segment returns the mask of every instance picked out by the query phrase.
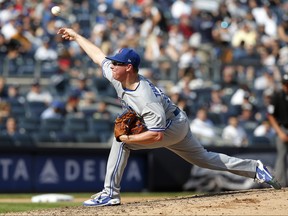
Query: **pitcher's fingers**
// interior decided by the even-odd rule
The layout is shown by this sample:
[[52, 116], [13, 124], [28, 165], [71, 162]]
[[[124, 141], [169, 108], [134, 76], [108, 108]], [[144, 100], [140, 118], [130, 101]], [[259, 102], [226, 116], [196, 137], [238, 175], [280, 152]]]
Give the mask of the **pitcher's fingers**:
[[57, 33], [58, 34], [63, 34], [63, 30], [65, 29], [61, 28], [60, 28]]

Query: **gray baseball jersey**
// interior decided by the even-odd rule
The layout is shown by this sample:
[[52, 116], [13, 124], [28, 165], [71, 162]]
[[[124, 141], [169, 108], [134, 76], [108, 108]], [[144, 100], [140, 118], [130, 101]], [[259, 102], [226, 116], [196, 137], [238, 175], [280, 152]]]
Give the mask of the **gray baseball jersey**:
[[105, 192], [112, 197], [120, 198], [120, 184], [122, 176], [130, 154], [130, 150], [149, 149], [164, 147], [174, 152], [188, 162], [206, 168], [216, 170], [228, 171], [235, 174], [251, 178], [255, 178], [257, 160], [243, 159], [232, 157], [219, 153], [209, 152], [194, 138], [190, 130], [189, 121], [185, 113], [178, 108], [162, 91], [141, 75], [139, 75], [140, 80], [139, 84], [135, 90], [124, 89], [119, 81], [113, 79], [110, 65], [112, 61], [105, 59], [102, 64], [103, 75], [111, 82], [115, 89], [124, 109], [128, 107], [136, 111], [143, 119], [149, 131], [162, 131], [165, 137], [159, 142], [151, 144], [127, 144], [119, 142], [114, 138], [108, 160], [104, 188]]

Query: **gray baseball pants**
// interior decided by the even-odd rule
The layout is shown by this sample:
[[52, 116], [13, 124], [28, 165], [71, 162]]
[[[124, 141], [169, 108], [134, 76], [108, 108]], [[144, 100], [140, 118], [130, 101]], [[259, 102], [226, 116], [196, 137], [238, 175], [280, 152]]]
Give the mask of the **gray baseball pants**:
[[[275, 166], [275, 176], [276, 178], [283, 187], [287, 186], [287, 159], [288, 143], [284, 142], [278, 137], [276, 138], [276, 142], [277, 156]], [[287, 135], [288, 133], [288, 129], [282, 128], [286, 133]]]
[[165, 131], [163, 140], [157, 143], [151, 144], [132, 144], [119, 143], [114, 138], [108, 160], [105, 180], [104, 189], [112, 198], [120, 197], [120, 182], [130, 154], [130, 150], [151, 149], [165, 147], [178, 155], [188, 162], [197, 166], [214, 170], [227, 171], [244, 177], [255, 178], [257, 160], [243, 159], [228, 156], [224, 154], [212, 152], [208, 152], [193, 136], [190, 130], [188, 119], [184, 112], [181, 112], [172, 119], [172, 124]]

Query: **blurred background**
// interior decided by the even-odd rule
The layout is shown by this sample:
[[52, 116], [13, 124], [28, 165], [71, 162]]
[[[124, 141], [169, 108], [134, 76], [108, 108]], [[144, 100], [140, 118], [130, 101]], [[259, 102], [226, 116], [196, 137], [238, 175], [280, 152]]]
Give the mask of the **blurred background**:
[[[122, 110], [113, 87], [102, 76], [101, 68], [94, 64], [75, 42], [62, 40], [56, 33], [60, 27], [71, 27], [97, 45], [108, 55], [112, 55], [124, 46], [133, 48], [141, 55], [140, 73], [148, 78], [168, 95], [180, 108], [186, 112], [191, 122], [191, 129], [207, 149], [247, 158], [262, 159], [273, 171], [275, 158], [275, 133], [266, 118], [266, 109], [274, 91], [281, 89], [281, 76], [288, 72], [288, 2], [284, 0], [81, 0], [64, 0], [60, 1], [44, 0], [0, 0], [0, 183], [0, 192], [43, 192], [48, 191], [69, 192], [102, 190], [106, 163], [113, 134], [113, 123], [115, 118]], [[168, 191], [181, 190], [212, 191], [242, 189], [258, 187], [253, 181], [227, 174], [204, 170], [191, 165], [164, 149], [133, 152], [128, 164], [122, 185], [123, 191]], [[53, 16], [49, 10], [55, 5], [62, 7], [62, 14], [58, 17]], [[239, 127], [235, 136], [229, 134], [229, 127]]]

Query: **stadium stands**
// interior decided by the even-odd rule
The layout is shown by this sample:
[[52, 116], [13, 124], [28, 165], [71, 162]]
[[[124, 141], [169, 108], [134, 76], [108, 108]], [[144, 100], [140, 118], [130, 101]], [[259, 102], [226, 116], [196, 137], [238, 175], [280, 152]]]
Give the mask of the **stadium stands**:
[[[208, 7], [207, 0], [195, 1], [185, 1], [185, 8], [191, 8], [190, 12], [184, 14], [185, 10], [177, 5], [177, 1], [152, 1], [153, 13], [148, 16], [144, 15], [145, 8], [149, 6], [139, 1], [125, 1], [125, 8], [130, 12], [128, 16], [110, 1], [72, 1], [67, 5], [62, 17], [53, 17], [49, 10], [45, 11], [42, 1], [33, 6], [27, 3], [21, 7], [12, 1], [4, 0], [0, 2], [0, 76], [6, 79], [5, 87], [0, 87], [0, 101], [7, 101], [10, 106], [10, 115], [17, 119], [19, 129], [25, 131], [27, 136], [14, 140], [1, 133], [1, 146], [10, 145], [25, 145], [31, 141], [31, 146], [39, 142], [93, 142], [106, 143], [113, 135], [113, 121], [120, 108], [116, 93], [108, 81], [102, 77], [101, 70], [72, 42], [63, 42], [55, 35], [60, 26], [71, 26], [102, 48], [109, 55], [123, 47], [129, 46], [134, 48], [141, 54], [142, 64], [139, 73], [146, 76], [166, 93], [170, 95], [171, 84], [180, 89], [181, 99], [173, 101], [181, 107], [185, 101], [185, 107], [191, 121], [200, 107], [208, 108], [208, 116], [214, 123], [219, 135], [230, 115], [239, 116], [242, 110], [241, 105], [231, 104], [231, 98], [238, 89], [239, 85], [245, 83], [251, 93], [248, 100], [256, 109], [254, 121], [244, 127], [250, 138], [251, 145], [256, 146], [262, 142], [263, 146], [272, 145], [264, 138], [256, 138], [251, 135], [256, 126], [264, 120], [269, 95], [263, 99], [266, 89], [277, 90], [281, 73], [287, 73], [288, 60], [284, 52], [287, 48], [286, 41], [276, 32], [271, 32], [267, 30], [281, 28], [284, 21], [283, 15], [287, 14], [285, 1], [273, 1], [268, 9], [267, 22], [262, 23], [255, 15], [257, 11], [246, 1], [213, 1], [213, 7]], [[8, 86], [18, 84], [22, 99], [26, 99], [27, 93], [35, 78], [41, 80], [41, 86], [50, 92], [53, 98], [66, 102], [70, 90], [77, 85], [75, 81], [83, 73], [89, 79], [89, 87], [95, 94], [95, 101], [87, 101], [81, 96], [79, 104], [84, 105], [81, 109], [76, 107], [74, 116], [67, 115], [60, 119], [40, 119], [41, 113], [48, 107], [48, 103], [14, 99], [8, 96]], [[220, 85], [221, 100], [228, 110], [211, 111], [211, 92], [215, 84]], [[108, 101], [113, 112], [111, 119], [95, 119], [93, 115], [97, 110], [97, 103], [102, 100]], [[42, 46], [47, 39], [50, 48], [59, 57], [42, 59], [35, 57], [36, 50]], [[260, 82], [262, 89], [255, 89], [254, 82], [268, 67], [272, 74], [271, 80]], [[6, 114], [1, 109], [0, 116], [1, 132], [5, 129]], [[269, 2], [260, 0], [256, 3], [255, 9], [263, 10]], [[253, 34], [241, 36], [241, 30], [246, 23]], [[258, 31], [259, 26], [266, 24], [267, 32]], [[157, 22], [150, 26], [151, 18], [158, 15]], [[20, 23], [24, 32], [16, 32]], [[49, 56], [49, 51], [41, 50], [45, 55]], [[272, 23], [275, 28], [268, 28]], [[251, 35], [257, 36], [254, 41]], [[226, 75], [231, 79], [226, 81]]]

